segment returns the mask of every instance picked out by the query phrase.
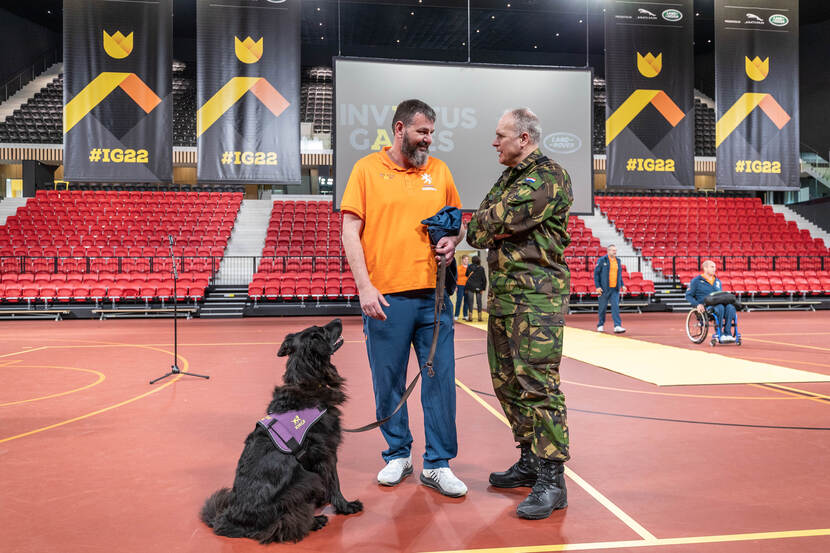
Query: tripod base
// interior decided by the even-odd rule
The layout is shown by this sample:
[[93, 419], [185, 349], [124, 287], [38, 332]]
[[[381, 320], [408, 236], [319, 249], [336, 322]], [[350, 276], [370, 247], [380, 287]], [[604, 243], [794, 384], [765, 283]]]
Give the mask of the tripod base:
[[151, 385], [165, 378], [179, 374], [207, 379], [211, 378], [209, 376], [187, 372], [183, 372], [179, 369], [177, 365], [172, 365], [170, 372], [149, 382]]

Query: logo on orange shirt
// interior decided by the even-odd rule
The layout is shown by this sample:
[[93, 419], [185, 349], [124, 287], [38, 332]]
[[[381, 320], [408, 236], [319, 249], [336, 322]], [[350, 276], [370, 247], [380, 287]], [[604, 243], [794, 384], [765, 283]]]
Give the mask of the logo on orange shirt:
[[421, 176], [421, 180], [425, 183], [421, 190], [427, 190], [438, 191], [432, 184], [432, 176], [428, 173], [423, 173]]

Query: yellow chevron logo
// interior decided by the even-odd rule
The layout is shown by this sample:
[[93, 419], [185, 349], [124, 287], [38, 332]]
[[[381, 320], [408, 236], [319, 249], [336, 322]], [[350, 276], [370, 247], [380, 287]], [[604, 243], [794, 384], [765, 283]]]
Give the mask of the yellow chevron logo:
[[246, 93], [250, 90], [277, 118], [290, 104], [266, 79], [258, 77], [233, 77], [202, 106], [197, 112], [197, 137], [204, 133], [211, 126]]
[[66, 133], [112, 92], [119, 87], [148, 114], [162, 101], [135, 73], [111, 72], [102, 72], [72, 99], [66, 105], [64, 111], [64, 133]]
[[646, 106], [652, 104], [670, 124], [674, 127], [686, 116], [682, 111], [663, 90], [655, 90], [639, 89], [634, 91], [606, 121], [606, 145], [610, 144]]
[[656, 76], [661, 72], [662, 66], [662, 53], [659, 53], [656, 57], [649, 51], [646, 56], [643, 56], [637, 51], [637, 63], [638, 71], [644, 76], [648, 78], [652, 78]]
[[134, 33], [132, 32], [125, 36], [119, 31], [112, 35], [108, 34], [105, 29], [103, 32], [103, 44], [105, 52], [111, 57], [117, 59], [122, 59], [128, 56], [133, 51], [133, 39]]
[[769, 93], [744, 93], [724, 114], [716, 124], [716, 148], [746, 119], [746, 117], [758, 106], [780, 130], [788, 123], [791, 117]]
[[256, 43], [250, 36], [246, 37], [244, 41], [240, 41], [238, 37], [234, 36], [235, 54], [240, 61], [247, 64], [251, 64], [259, 61], [263, 54], [263, 36]]

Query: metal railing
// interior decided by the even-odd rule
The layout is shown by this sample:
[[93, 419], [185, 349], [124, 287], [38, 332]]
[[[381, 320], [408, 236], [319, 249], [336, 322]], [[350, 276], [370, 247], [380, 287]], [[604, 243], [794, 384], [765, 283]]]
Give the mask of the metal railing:
[[35, 62], [5, 81], [0, 89], [0, 102], [5, 101], [42, 73], [52, 65], [62, 59], [62, 51], [60, 47], [45, 54]]
[[[654, 256], [650, 257], [617, 256], [628, 273], [641, 272], [643, 279], [659, 283], [681, 284], [679, 275], [699, 272], [703, 261], [710, 259], [714, 261], [720, 274], [726, 271], [830, 271], [830, 255], [751, 255], [747, 256], [727, 255]], [[247, 286], [256, 272], [277, 273], [349, 273], [349, 267], [345, 256], [286, 255], [285, 256], [175, 256], [175, 262], [178, 273], [210, 273], [210, 284]], [[141, 257], [137, 256], [19, 256], [0, 256], [0, 276], [9, 273], [47, 273], [51, 274], [70, 273], [172, 273], [173, 260], [168, 256]], [[593, 272], [599, 256], [565, 256], [571, 272]]]
[[[314, 273], [345, 273], [349, 270], [345, 256], [288, 256], [175, 256], [175, 262], [178, 273], [209, 273], [211, 285], [247, 286], [255, 273], [260, 270], [277, 273], [303, 272]], [[57, 274], [79, 273], [84, 274], [107, 273], [117, 274], [130, 273], [162, 273], [166, 277], [172, 274], [173, 259], [168, 256], [143, 257], [139, 256], [0, 256], [0, 276], [10, 273]]]
[[[638, 257], [634, 256], [617, 256], [623, 265], [629, 272], [640, 272], [643, 278], [658, 283], [680, 284], [678, 273], [699, 272], [702, 262], [709, 259], [715, 262], [718, 272], [731, 271], [789, 270], [794, 271], [830, 271], [830, 254], [826, 255], [706, 255]], [[593, 272], [599, 256], [582, 256], [566, 255], [566, 260], [571, 272]]]
[[654, 256], [647, 258], [653, 266], [656, 275], [655, 282], [663, 282], [675, 284], [687, 284], [680, 280], [679, 274], [698, 273], [704, 260], [712, 260], [716, 265], [718, 273], [738, 271], [825, 271], [830, 270], [830, 255], [690, 255], [688, 256]]

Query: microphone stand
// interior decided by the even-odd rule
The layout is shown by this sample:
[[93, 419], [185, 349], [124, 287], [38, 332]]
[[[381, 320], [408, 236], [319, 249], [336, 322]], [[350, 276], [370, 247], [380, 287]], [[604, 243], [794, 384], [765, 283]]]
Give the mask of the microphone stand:
[[207, 379], [209, 379], [209, 376], [187, 372], [182, 372], [177, 365], [177, 322], [178, 318], [177, 313], [177, 284], [178, 274], [176, 265], [176, 261], [173, 249], [174, 243], [172, 235], [168, 235], [172, 264], [172, 270], [174, 281], [174, 344], [173, 363], [170, 372], [150, 381], [149, 384], [154, 384], [154, 383], [170, 376], [179, 374]]

